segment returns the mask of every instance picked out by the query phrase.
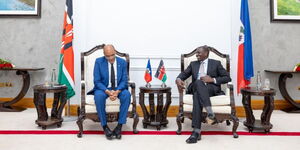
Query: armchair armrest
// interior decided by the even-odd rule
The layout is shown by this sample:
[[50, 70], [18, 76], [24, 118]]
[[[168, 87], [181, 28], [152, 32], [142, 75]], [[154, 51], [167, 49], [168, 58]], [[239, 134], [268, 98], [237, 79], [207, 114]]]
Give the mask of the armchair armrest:
[[135, 88], [136, 86], [134, 82], [132, 81], [128, 81], [128, 85], [131, 89], [132, 103], [133, 106], [132, 111], [135, 112], [136, 112], [136, 99]]
[[128, 81], [128, 86], [131, 88], [135, 89], [135, 83], [132, 81]]
[[179, 113], [183, 113], [183, 98], [185, 90], [186, 89], [181, 90], [179, 89], [181, 88], [177, 87], [178, 88], [179, 98]]
[[231, 90], [233, 90], [233, 83], [232, 82], [228, 82], [227, 85], [227, 87]]
[[81, 80], [81, 107], [85, 107], [86, 100], [85, 99], [85, 92], [86, 94], [85, 89], [85, 85], [87, 83], [83, 80]]
[[230, 103], [232, 110], [231, 108], [232, 112], [231, 112], [234, 116], [236, 114], [235, 105], [235, 103], [233, 91], [233, 84], [234, 83], [230, 82], [228, 83], [227, 84], [228, 89], [229, 87], [230, 93], [229, 92], [230, 99]]

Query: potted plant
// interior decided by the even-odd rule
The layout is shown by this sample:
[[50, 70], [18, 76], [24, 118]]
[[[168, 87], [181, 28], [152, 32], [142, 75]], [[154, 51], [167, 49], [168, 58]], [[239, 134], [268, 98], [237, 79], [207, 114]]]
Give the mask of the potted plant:
[[296, 64], [293, 70], [293, 71], [298, 72], [300, 72], [300, 63], [299, 63], [297, 64]]
[[2, 59], [0, 59], [0, 69], [5, 68], [13, 68], [13, 64], [6, 60]]

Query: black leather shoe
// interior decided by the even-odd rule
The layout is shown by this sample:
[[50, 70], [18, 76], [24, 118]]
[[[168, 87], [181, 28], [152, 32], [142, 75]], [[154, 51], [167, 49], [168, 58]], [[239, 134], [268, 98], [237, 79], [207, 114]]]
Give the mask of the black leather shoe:
[[108, 140], [111, 140], [113, 137], [113, 133], [112, 132], [106, 124], [104, 127], [103, 125], [103, 128], [105, 135]]
[[121, 139], [122, 125], [123, 124], [118, 124], [114, 130], [113, 129], [113, 134], [116, 138], [117, 139]]
[[197, 143], [197, 141], [201, 140], [201, 134], [200, 134], [196, 132], [192, 132], [191, 136], [186, 140], [186, 143], [191, 144], [193, 143]]

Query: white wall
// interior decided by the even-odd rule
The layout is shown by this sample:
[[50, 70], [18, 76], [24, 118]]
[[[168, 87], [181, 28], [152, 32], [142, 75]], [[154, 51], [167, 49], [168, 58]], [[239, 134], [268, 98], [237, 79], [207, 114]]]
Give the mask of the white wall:
[[[167, 85], [172, 87], [172, 94], [173, 100], [172, 105], [178, 104], [178, 93], [174, 83], [175, 78], [180, 72], [180, 55], [191, 51], [199, 46], [206, 45], [212, 46], [224, 53], [231, 54], [231, 48], [238, 48], [234, 45], [238, 39], [238, 28], [235, 31], [232, 23], [236, 23], [235, 15], [236, 11], [239, 13], [235, 4], [240, 2], [240, 0], [229, 0], [225, 1], [215, 0], [190, 0], [186, 1], [180, 0], [153, 0], [149, 1], [141, 0], [90, 0], [88, 1], [74, 0], [74, 29], [75, 37], [74, 41], [76, 66], [80, 67], [79, 62], [79, 52], [88, 50], [97, 45], [104, 43], [110, 43], [114, 45], [118, 51], [129, 53], [131, 58], [131, 71], [130, 78], [137, 83], [137, 95], [139, 91], [138, 87], [146, 85], [143, 78], [148, 57], [151, 59], [152, 70], [155, 74], [160, 59], [163, 58], [168, 76]], [[76, 78], [76, 83], [80, 83], [79, 68], [75, 68]], [[154, 78], [151, 85], [161, 85], [160, 81]], [[79, 93], [73, 99], [71, 103], [78, 103], [79, 98]], [[80, 92], [80, 86], [76, 86], [76, 93]], [[231, 68], [236, 68], [234, 63]]]

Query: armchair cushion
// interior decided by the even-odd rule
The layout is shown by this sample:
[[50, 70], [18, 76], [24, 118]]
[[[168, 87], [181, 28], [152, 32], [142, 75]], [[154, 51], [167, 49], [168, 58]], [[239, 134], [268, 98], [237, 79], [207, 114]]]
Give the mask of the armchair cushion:
[[[213, 106], [212, 109], [214, 113], [223, 114], [230, 114], [231, 112], [231, 106]], [[183, 107], [183, 111], [186, 112], [192, 112], [193, 108], [193, 105], [188, 104], [184, 104]], [[205, 108], [204, 110], [203, 108], [203, 112], [206, 112]]]
[[[106, 112], [108, 113], [115, 112], [119, 112], [120, 106], [118, 105], [106, 105]], [[87, 113], [97, 113], [96, 108], [96, 106], [94, 105], [87, 105], [85, 106], [86, 112]], [[131, 111], [133, 106], [132, 105], [131, 103], [129, 106], [129, 109], [127, 110]]]
[[[114, 101], [113, 101], [108, 98], [106, 100], [106, 112], [119, 112], [120, 102], [120, 101], [121, 100], [117, 99]], [[96, 108], [94, 100], [94, 95], [86, 95], [86, 112], [89, 113], [97, 113]], [[131, 111], [132, 109], [132, 105], [131, 103], [128, 110]], [[131, 100], [132, 102], [132, 99]]]
[[[225, 106], [230, 105], [230, 97], [226, 95], [218, 95], [220, 96], [216, 96], [210, 97], [211, 102], [212, 106]], [[186, 104], [193, 105], [193, 95], [191, 94], [188, 94], [184, 95], [183, 99], [183, 103]]]

